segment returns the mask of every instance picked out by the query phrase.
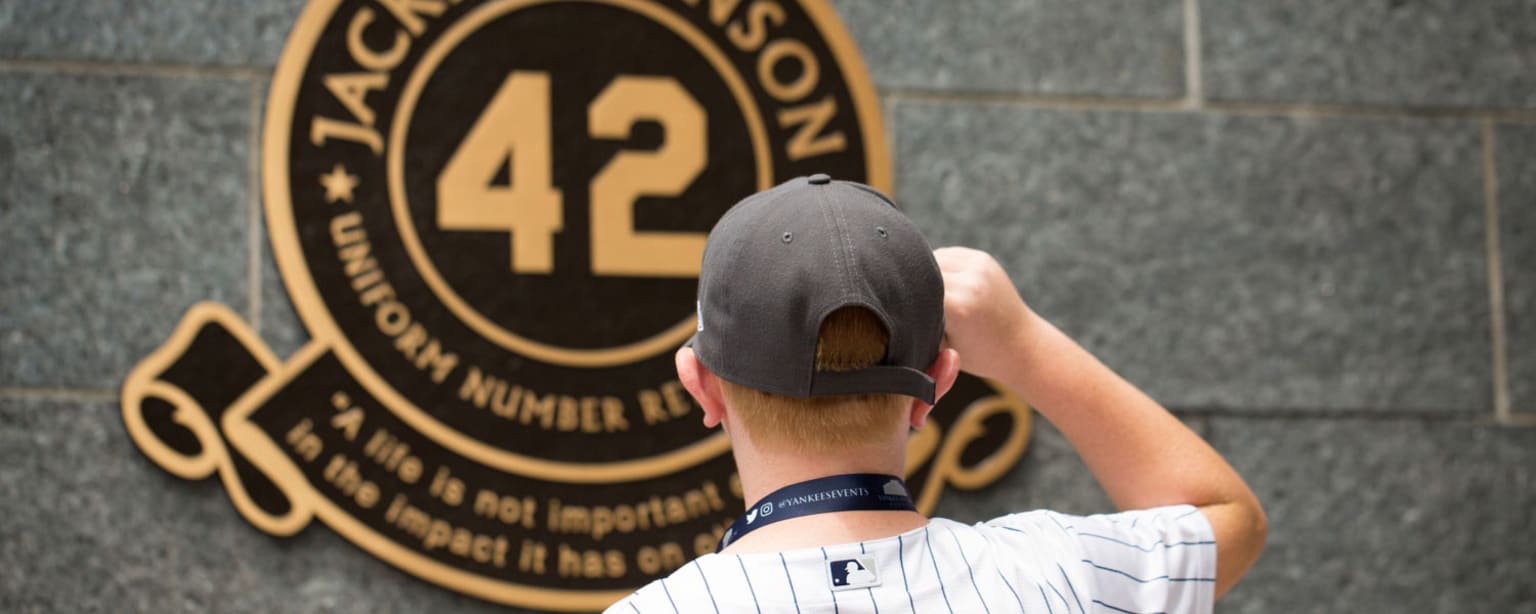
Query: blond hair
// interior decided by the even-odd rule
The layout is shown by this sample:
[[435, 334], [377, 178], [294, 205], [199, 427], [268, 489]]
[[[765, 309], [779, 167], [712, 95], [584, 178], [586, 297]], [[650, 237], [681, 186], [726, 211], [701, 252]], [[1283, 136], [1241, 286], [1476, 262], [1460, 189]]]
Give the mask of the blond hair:
[[[819, 452], [870, 444], [904, 420], [909, 399], [894, 394], [871, 394], [798, 398], [764, 392], [720, 379], [722, 393], [735, 418], [744, 425], [757, 446], [794, 452]], [[816, 347], [815, 370], [820, 371], [849, 371], [877, 364], [885, 355], [888, 339], [885, 328], [873, 313], [861, 307], [845, 307], [828, 314], [821, 326]]]

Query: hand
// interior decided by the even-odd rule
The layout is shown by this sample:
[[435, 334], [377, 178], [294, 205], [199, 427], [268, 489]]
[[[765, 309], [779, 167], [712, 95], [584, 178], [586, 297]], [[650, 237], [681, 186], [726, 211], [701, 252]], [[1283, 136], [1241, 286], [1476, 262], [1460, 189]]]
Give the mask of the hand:
[[1203, 440], [1158, 403], [1130, 384], [1026, 306], [1000, 265], [987, 253], [963, 248], [944, 248], [934, 252], [945, 283], [946, 338], [960, 355], [961, 368], [1005, 385], [1056, 427], [1079, 454], [1111, 499], [1123, 510], [1187, 503], [1198, 507], [1210, 523], [1217, 546], [1215, 588], [1218, 597], [1227, 591], [1257, 559], [1267, 536], [1267, 520], [1261, 505], [1239, 475]]
[[934, 254], [942, 274], [945, 287], [946, 338], [949, 344], [960, 353], [961, 369], [979, 376], [997, 378], [1012, 364], [1020, 360], [1020, 351], [1030, 339], [1030, 330], [1037, 318], [1020, 297], [1007, 274], [991, 255], [981, 251], [962, 247], [947, 247], [935, 250]]

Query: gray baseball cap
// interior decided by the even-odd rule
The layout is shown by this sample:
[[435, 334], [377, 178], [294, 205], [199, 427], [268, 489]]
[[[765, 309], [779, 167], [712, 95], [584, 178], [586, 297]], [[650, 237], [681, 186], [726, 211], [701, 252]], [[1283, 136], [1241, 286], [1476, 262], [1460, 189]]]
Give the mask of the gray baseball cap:
[[[710, 232], [704, 253], [698, 293], [698, 331], [688, 343], [706, 367], [728, 381], [767, 392], [796, 397], [882, 393], [910, 396], [931, 404], [935, 401], [935, 383], [924, 371], [937, 356], [944, 330], [942, 277], [927, 241], [890, 199], [869, 186], [819, 175], [794, 179], [743, 199], [725, 214]], [[889, 335], [887, 354], [879, 364], [859, 370], [832, 372], [815, 370], [816, 345], [823, 318], [847, 305], [867, 308], [883, 323]]]

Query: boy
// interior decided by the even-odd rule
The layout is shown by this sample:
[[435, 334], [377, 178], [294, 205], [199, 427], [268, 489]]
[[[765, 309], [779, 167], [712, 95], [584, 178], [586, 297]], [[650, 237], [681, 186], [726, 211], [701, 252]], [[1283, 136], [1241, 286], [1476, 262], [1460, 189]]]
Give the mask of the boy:
[[[911, 223], [882, 195], [868, 186], [817, 176], [797, 179], [744, 199], [723, 217], [708, 238], [700, 281], [698, 334], [675, 356], [680, 379], [702, 408], [706, 427], [720, 426], [730, 436], [746, 500], [756, 502], [724, 535], [721, 552], [698, 559], [611, 607], [609, 612], [1207, 612], [1253, 563], [1263, 546], [1267, 521], [1253, 493], [1214, 450], [1153, 400], [1119, 377], [1024, 304], [1001, 267], [987, 254], [959, 247], [932, 251]], [[908, 429], [921, 427], [933, 403], [951, 386], [960, 368], [1006, 385], [1064, 433], [1114, 502], [1123, 513], [1083, 517], [1040, 511], [1009, 515], [971, 526], [917, 514], [901, 482]]]

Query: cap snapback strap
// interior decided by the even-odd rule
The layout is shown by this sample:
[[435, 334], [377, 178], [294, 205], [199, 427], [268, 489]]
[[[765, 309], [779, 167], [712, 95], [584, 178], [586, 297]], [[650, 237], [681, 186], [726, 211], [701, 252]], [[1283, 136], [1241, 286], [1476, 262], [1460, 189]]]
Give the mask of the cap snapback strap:
[[936, 383], [926, 372], [904, 366], [879, 365], [852, 371], [819, 371], [813, 372], [810, 393], [815, 396], [891, 393], [914, 397], [930, 405], [935, 403]]

